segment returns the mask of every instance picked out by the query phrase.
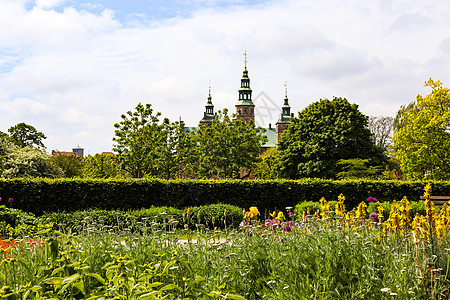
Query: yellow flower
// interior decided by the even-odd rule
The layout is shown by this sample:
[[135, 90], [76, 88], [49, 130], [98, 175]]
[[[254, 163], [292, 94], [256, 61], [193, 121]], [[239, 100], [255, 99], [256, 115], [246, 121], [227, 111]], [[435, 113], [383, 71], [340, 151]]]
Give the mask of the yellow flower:
[[258, 211], [257, 207], [250, 207], [249, 212], [249, 217], [252, 218], [260, 215], [259, 211]]
[[276, 211], [273, 211], [273, 213], [269, 213], [269, 215], [273, 218], [275, 218], [276, 214]]
[[336, 204], [335, 209], [335, 213], [340, 216], [343, 217], [345, 216], [345, 204], [344, 206], [345, 196], [342, 194], [341, 193], [338, 197], [338, 202]]
[[279, 212], [276, 218], [277, 219], [281, 220], [284, 219], [284, 215], [282, 211], [279, 211]]

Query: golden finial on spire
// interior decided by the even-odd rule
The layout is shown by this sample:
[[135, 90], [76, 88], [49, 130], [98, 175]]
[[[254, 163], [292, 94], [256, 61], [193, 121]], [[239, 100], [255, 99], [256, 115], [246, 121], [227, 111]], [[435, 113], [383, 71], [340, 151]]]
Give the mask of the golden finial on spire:
[[284, 85], [285, 87], [285, 95], [287, 98], [287, 81], [286, 80]]
[[245, 50], [243, 54], [245, 58], [244, 60], [245, 66], [246, 69], [247, 61], [247, 50]]
[[211, 80], [209, 80], [209, 95], [211, 95]]

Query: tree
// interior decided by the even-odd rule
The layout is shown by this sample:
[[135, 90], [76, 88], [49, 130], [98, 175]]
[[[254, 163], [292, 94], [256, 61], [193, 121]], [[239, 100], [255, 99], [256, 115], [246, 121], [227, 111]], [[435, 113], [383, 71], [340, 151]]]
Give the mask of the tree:
[[171, 178], [177, 173], [175, 170], [180, 164], [177, 160], [177, 151], [178, 145], [182, 131], [182, 124], [175, 122], [171, 123], [167, 118], [160, 125], [159, 116], [162, 115], [158, 112], [154, 115], [150, 104], [143, 105], [140, 102], [136, 107], [134, 112], [129, 111], [121, 116], [122, 120], [121, 122], [114, 124], [115, 133], [113, 150], [118, 153], [117, 158], [121, 168], [130, 174], [133, 178], [141, 178], [145, 176], [153, 176], [158, 177]]
[[30, 177], [37, 177], [56, 178], [61, 177], [64, 175], [62, 170], [50, 161], [50, 157], [34, 147], [28, 146], [21, 148], [14, 146], [8, 149], [3, 161], [3, 170], [0, 177], [7, 178]]
[[[228, 116], [226, 108], [222, 111], [219, 111], [211, 125], [200, 125], [198, 129], [192, 131], [189, 138], [192, 148], [188, 151], [195, 154], [190, 156], [191, 160], [187, 164], [191, 166], [197, 177], [204, 178], [239, 178], [248, 176], [251, 171], [255, 166], [257, 160], [256, 157], [260, 154], [262, 145], [267, 141], [267, 137], [263, 135], [264, 129], [255, 126], [254, 121], [245, 122], [242, 120], [233, 120]], [[248, 172], [243, 176], [240, 174], [245, 168]]]
[[15, 145], [22, 147], [28, 146], [35, 147], [44, 151], [45, 147], [42, 140], [47, 138], [43, 133], [39, 131], [34, 127], [30, 125], [23, 123], [18, 123], [18, 124], [9, 128], [8, 130], [10, 137]]
[[117, 160], [115, 156], [110, 154], [98, 154], [98, 153], [93, 156], [91, 154], [84, 158], [84, 162], [83, 175], [84, 177], [93, 178], [114, 178], [120, 174], [119, 170], [119, 166]]
[[82, 175], [83, 165], [83, 161], [81, 157], [73, 154], [68, 155], [66, 154], [58, 154], [54, 156], [52, 156], [50, 160], [57, 166], [63, 170], [64, 176], [65, 177], [70, 178], [77, 177], [81, 177]]
[[415, 102], [410, 103], [408, 106], [402, 106], [397, 115], [394, 135], [393, 139], [394, 143], [395, 156], [400, 162], [401, 168], [405, 175], [409, 179], [421, 179], [425, 178], [442, 179], [450, 179], [450, 93], [448, 88], [443, 87], [441, 82], [430, 79], [424, 85], [431, 87], [431, 93], [424, 97], [418, 95]]
[[356, 158], [352, 159], [342, 159], [337, 161], [337, 167], [341, 170], [337, 174], [337, 179], [345, 179], [366, 178], [370, 178], [374, 179], [380, 177], [381, 177], [383, 170], [381, 166], [368, 166], [370, 159], [365, 159]]
[[372, 134], [374, 141], [376, 145], [385, 149], [388, 150], [392, 143], [393, 130], [394, 124], [394, 118], [381, 116], [379, 117], [370, 116], [369, 119], [368, 126]]
[[298, 118], [291, 118], [291, 123], [281, 136], [278, 147], [277, 166], [277, 171], [280, 177], [294, 179], [305, 177], [336, 178], [338, 171], [337, 162], [342, 159], [370, 159], [370, 166], [382, 165], [386, 159], [382, 149], [374, 144], [371, 133], [367, 126], [368, 118], [359, 111], [357, 104], [351, 104], [344, 98], [336, 98], [332, 100], [324, 99], [311, 104], [298, 114]]
[[269, 148], [269, 149], [259, 156], [258, 159], [256, 166], [255, 171], [256, 178], [261, 179], [271, 180], [272, 179], [277, 179], [276, 169], [275, 171], [277, 152], [277, 148]]

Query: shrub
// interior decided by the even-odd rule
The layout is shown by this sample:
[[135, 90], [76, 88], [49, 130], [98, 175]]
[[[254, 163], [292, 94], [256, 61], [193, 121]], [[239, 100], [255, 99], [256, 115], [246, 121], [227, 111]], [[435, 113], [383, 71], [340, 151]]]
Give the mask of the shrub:
[[[204, 224], [207, 228], [212, 229], [216, 227], [221, 229], [225, 228], [225, 219], [226, 221], [226, 225], [229, 229], [231, 227], [236, 228], [238, 227], [243, 218], [243, 210], [240, 208], [232, 205], [224, 204], [213, 204], [211, 205], [190, 207], [183, 210], [185, 222], [190, 228], [195, 228], [195, 224]], [[189, 208], [189, 217], [187, 213]], [[224, 214], [226, 209], [226, 215]], [[212, 222], [214, 217], [214, 223]], [[198, 218], [200, 215], [200, 220]]]
[[[374, 197], [381, 201], [401, 200], [404, 195], [412, 202], [417, 201], [423, 193], [423, 188], [426, 183], [421, 181], [387, 181], [365, 180], [346, 180], [338, 181], [318, 179], [286, 180], [175, 180], [145, 179], [141, 180], [121, 179], [43, 179], [17, 178], [15, 179], [0, 179], [0, 194], [6, 198], [11, 197], [15, 199], [14, 207], [39, 215], [46, 212], [87, 210], [92, 208], [112, 210], [134, 210], [156, 206], [169, 206], [181, 209], [189, 207], [221, 203], [247, 208], [252, 206], [271, 209], [288, 207], [304, 201], [319, 201], [321, 197], [335, 201], [341, 192], [346, 198], [345, 206], [349, 211], [370, 196]], [[450, 195], [450, 181], [445, 181], [432, 181], [433, 195]]]
[[[294, 207], [294, 214], [296, 219], [299, 220], [302, 218], [303, 214], [307, 215], [309, 209], [309, 215], [313, 215], [320, 212], [320, 204], [317, 200], [317, 202], [311, 201], [305, 201], [298, 204]], [[333, 209], [334, 211], [337, 201], [333, 200], [334, 201], [329, 201], [326, 203], [330, 203], [332, 211]]]
[[[382, 205], [384, 209], [383, 214], [383, 216], [385, 220], [388, 218], [391, 211], [392, 202], [373, 202], [368, 205], [367, 209], [367, 213], [369, 214], [373, 212], [374, 212], [378, 214], [378, 206]], [[410, 202], [411, 207], [410, 214], [412, 218], [417, 214], [425, 216], [426, 215], [425, 206], [423, 201], [413, 201], [415, 202]]]
[[70, 212], [60, 212], [48, 213], [40, 217], [41, 221], [47, 223], [54, 223], [54, 229], [61, 231], [70, 231], [78, 233], [88, 230], [96, 231], [100, 230], [123, 231], [137, 231], [143, 228], [149, 228], [156, 223], [159, 225], [167, 223], [172, 219], [177, 222], [171, 222], [175, 227], [181, 220], [181, 210], [170, 207], [153, 207], [151, 208], [131, 211], [111, 210], [102, 210], [94, 209], [82, 211]]
[[19, 235], [26, 235], [31, 234], [36, 231], [37, 225], [38, 223], [34, 215], [30, 213], [26, 213], [18, 209], [9, 208], [4, 205], [0, 205], [0, 237], [15, 237]]

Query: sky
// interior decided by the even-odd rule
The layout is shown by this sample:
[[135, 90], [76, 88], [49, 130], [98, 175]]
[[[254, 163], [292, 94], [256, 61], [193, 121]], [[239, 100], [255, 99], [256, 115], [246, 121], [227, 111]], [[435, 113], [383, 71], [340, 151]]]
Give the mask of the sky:
[[323, 0], [319, 1], [301, 0], [126, 0], [0, 0], [0, 131], [7, 132], [8, 128], [22, 122], [32, 125], [47, 136], [44, 143], [49, 153], [53, 150], [68, 151], [77, 146], [85, 148], [85, 155], [111, 151], [113, 147], [114, 124], [121, 121], [121, 115], [135, 108], [138, 103], [150, 103], [153, 109], [173, 121], [182, 119], [187, 126], [196, 126], [202, 117], [210, 88], [215, 111], [227, 108], [234, 113], [244, 64], [243, 52], [247, 52], [247, 65], [256, 111], [255, 124], [265, 127], [276, 124], [286, 91], [292, 111], [296, 114], [310, 104], [324, 98], [343, 97], [359, 106], [360, 111], [368, 116], [394, 116], [400, 107], [415, 100], [417, 95], [430, 94], [430, 88], [423, 85], [430, 78], [441, 81], [445, 87], [450, 85], [450, 0], [421, 1], [417, 0]]

